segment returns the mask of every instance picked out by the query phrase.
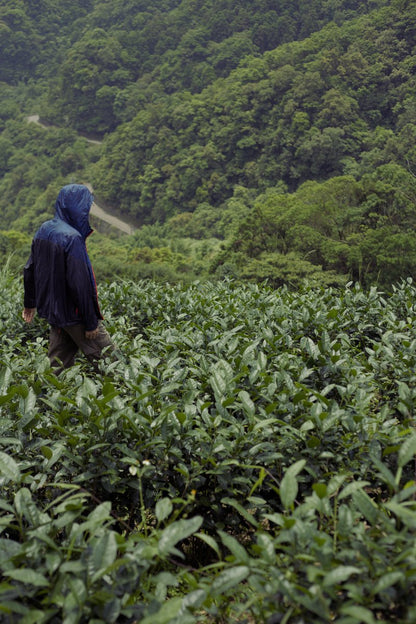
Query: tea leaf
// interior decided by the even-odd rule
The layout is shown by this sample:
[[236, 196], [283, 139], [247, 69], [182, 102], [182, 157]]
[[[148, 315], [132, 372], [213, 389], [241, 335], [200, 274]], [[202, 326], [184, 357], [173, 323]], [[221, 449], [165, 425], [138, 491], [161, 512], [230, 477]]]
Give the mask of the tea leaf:
[[47, 578], [42, 574], [31, 569], [16, 569], [14, 570], [7, 570], [3, 573], [7, 576], [17, 581], [19, 581], [25, 584], [33, 585], [39, 587], [45, 587], [49, 586], [49, 582]]
[[398, 465], [403, 468], [408, 462], [415, 458], [416, 452], [416, 434], [413, 434], [408, 438], [404, 441], [399, 450], [398, 457]]
[[401, 504], [391, 501], [387, 503], [386, 502], [385, 507], [394, 513], [405, 525], [411, 529], [416, 529], [416, 511], [412, 503], [410, 508], [407, 503], [401, 503]]
[[257, 527], [258, 523], [256, 519], [237, 501], [230, 498], [226, 497], [221, 499], [221, 503], [225, 505], [229, 505], [234, 508], [251, 524]]
[[182, 598], [178, 597], [169, 599], [166, 603], [165, 602], [162, 606], [157, 612], [145, 617], [142, 619], [140, 619], [140, 624], [169, 624], [180, 612], [182, 605]]
[[250, 568], [245, 565], [238, 566], [227, 569], [220, 573], [218, 577], [216, 577], [211, 586], [211, 592], [214, 597], [225, 593], [234, 588], [246, 579], [250, 572]]
[[233, 556], [236, 562], [241, 563], [248, 564], [249, 560], [249, 556], [243, 546], [233, 537], [222, 531], [218, 531], [219, 534], [223, 543], [227, 548]]
[[117, 554], [117, 545], [114, 531], [105, 532], [98, 540], [93, 543], [92, 549], [91, 566], [90, 573], [92, 577], [92, 582], [94, 582], [104, 574], [109, 566], [114, 562]]
[[207, 534], [203, 533], [196, 533], [195, 536], [196, 537], [207, 544], [207, 545], [211, 547], [220, 559], [221, 555], [220, 549], [217, 543], [213, 537]]
[[347, 580], [351, 575], [356, 574], [361, 574], [361, 569], [354, 566], [339, 566], [326, 574], [323, 580], [323, 586], [325, 587], [333, 585], [340, 584]]
[[15, 460], [4, 452], [0, 451], [0, 471], [6, 479], [15, 482], [19, 482], [21, 478], [20, 468]]
[[379, 578], [373, 590], [374, 594], [381, 593], [390, 587], [401, 581], [404, 581], [405, 579], [403, 572], [399, 571], [394, 571], [385, 574]]
[[247, 391], [240, 391], [238, 394], [243, 406], [243, 408], [248, 417], [252, 417], [254, 415], [255, 411], [255, 405]]
[[376, 621], [371, 611], [365, 607], [354, 605], [349, 605], [345, 606], [341, 606], [340, 613], [344, 615], [348, 615], [356, 621], [356, 624], [376, 624]]
[[297, 495], [298, 491], [298, 487], [297, 476], [303, 469], [306, 463], [306, 460], [300, 460], [294, 464], [287, 469], [283, 478], [280, 485], [280, 495], [283, 505], [285, 509], [289, 509], [293, 504]]
[[370, 497], [362, 490], [356, 490], [352, 496], [354, 503], [358, 509], [363, 515], [371, 524], [375, 524], [379, 516], [378, 509], [377, 507]]
[[179, 542], [185, 539], [197, 531], [201, 526], [203, 519], [197, 516], [188, 520], [185, 519], [176, 521], [163, 530], [159, 539], [158, 546], [159, 553], [165, 556], [175, 551], [175, 545]]
[[358, 491], [360, 491], [365, 487], [369, 486], [371, 482], [365, 481], [355, 481], [351, 483], [350, 483], [339, 493], [338, 497], [340, 500], [349, 496], [353, 494]]
[[155, 510], [156, 517], [158, 522], [162, 522], [167, 519], [172, 512], [173, 506], [171, 500], [168, 498], [163, 498], [156, 503]]

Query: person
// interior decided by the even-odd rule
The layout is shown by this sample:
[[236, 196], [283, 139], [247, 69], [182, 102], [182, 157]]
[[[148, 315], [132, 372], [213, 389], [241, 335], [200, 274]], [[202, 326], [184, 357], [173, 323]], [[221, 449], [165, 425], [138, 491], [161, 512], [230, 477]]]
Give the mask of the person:
[[115, 354], [115, 347], [102, 322], [103, 318], [99, 306], [95, 278], [86, 247], [86, 239], [93, 231], [89, 222], [89, 215], [93, 200], [93, 195], [86, 185], [78, 184], [68, 184], [60, 190], [55, 205], [55, 217], [42, 224], [34, 236], [32, 243], [30, 256], [24, 268], [24, 307], [22, 315], [26, 323], [31, 323], [37, 310], [39, 316], [46, 319], [50, 325], [50, 332], [48, 354], [51, 365], [57, 374], [74, 364], [76, 354], [81, 350], [98, 371], [97, 364], [107, 350]]

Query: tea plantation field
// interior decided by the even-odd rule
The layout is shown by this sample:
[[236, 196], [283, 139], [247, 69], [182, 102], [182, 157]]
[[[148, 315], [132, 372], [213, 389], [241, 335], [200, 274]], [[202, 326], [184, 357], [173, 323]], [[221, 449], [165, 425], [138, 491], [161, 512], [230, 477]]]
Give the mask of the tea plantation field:
[[51, 373], [46, 355], [48, 327], [38, 318], [29, 328], [21, 321], [22, 283], [2, 270], [0, 294], [0, 622], [26, 624], [130, 623], [155, 624], [237, 623], [298, 624], [347, 624], [414, 623], [416, 619], [416, 497], [415, 471], [416, 343], [416, 288], [410, 279], [397, 285], [390, 294], [349, 285], [343, 290], [305, 288], [295, 292], [229, 282], [171, 286], [149, 282], [117, 282], [100, 287], [100, 300], [108, 328], [121, 352], [118, 362], [105, 361], [98, 375], [82, 360], [57, 378]]

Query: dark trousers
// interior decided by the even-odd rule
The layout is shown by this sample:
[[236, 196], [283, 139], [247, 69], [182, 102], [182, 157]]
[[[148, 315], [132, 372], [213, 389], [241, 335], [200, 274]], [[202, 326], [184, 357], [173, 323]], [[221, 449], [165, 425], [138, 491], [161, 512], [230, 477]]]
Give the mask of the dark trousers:
[[114, 356], [115, 352], [115, 347], [108, 333], [103, 324], [99, 321], [99, 331], [98, 336], [94, 339], [87, 339], [85, 336], [85, 329], [84, 325], [80, 324], [73, 325], [60, 328], [51, 326], [50, 331], [49, 347], [48, 354], [51, 365], [58, 375], [63, 369], [71, 367], [74, 363], [75, 357], [79, 350], [82, 351], [87, 358], [97, 370], [97, 362], [103, 355], [104, 350]]

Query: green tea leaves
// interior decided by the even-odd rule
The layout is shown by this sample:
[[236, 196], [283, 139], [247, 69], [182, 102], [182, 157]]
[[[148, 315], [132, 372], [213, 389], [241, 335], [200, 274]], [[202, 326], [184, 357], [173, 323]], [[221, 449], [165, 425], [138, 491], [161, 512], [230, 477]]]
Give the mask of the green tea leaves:
[[303, 469], [306, 463], [306, 460], [300, 460], [294, 464], [287, 469], [281, 482], [280, 487], [280, 496], [285, 509], [289, 509], [293, 504], [297, 495], [298, 491], [298, 483], [297, 476]]
[[[4, 367], [0, 369], [0, 574], [0, 612], [38, 623], [54, 617], [62, 622], [127, 620], [171, 624], [212, 621], [337, 620], [344, 624], [373, 624], [380, 621], [412, 621], [416, 606], [411, 588], [414, 584], [415, 466], [416, 438], [414, 428], [416, 349], [416, 290], [407, 281], [389, 296], [351, 286], [343, 290], [277, 290], [228, 282], [171, 287], [142, 282], [111, 284], [102, 289], [102, 300], [123, 357], [116, 365], [104, 362], [99, 374], [81, 360], [57, 378], [45, 366], [45, 341], [29, 341], [22, 350], [19, 340], [2, 341]], [[131, 312], [131, 325], [113, 311], [127, 306]]]
[[21, 475], [19, 466], [15, 460], [11, 457], [5, 453], [0, 451], [0, 475], [4, 478], [2, 479], [18, 482], [20, 481]]
[[175, 553], [178, 554], [178, 550], [175, 547], [178, 543], [198, 531], [202, 524], [203, 519], [197, 516], [189, 520], [180, 520], [170, 525], [165, 529], [163, 530], [158, 543], [158, 549], [161, 555], [167, 555], [171, 553]]

